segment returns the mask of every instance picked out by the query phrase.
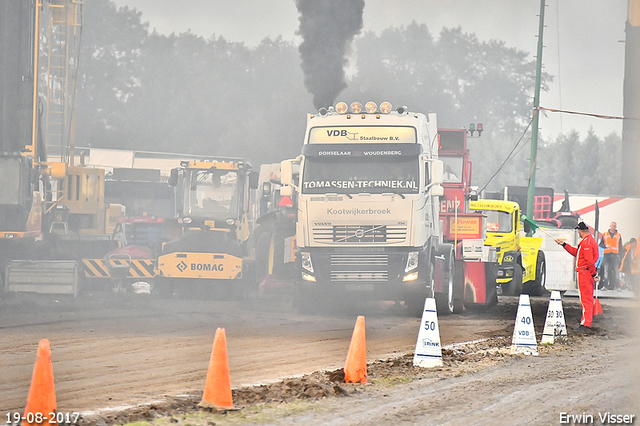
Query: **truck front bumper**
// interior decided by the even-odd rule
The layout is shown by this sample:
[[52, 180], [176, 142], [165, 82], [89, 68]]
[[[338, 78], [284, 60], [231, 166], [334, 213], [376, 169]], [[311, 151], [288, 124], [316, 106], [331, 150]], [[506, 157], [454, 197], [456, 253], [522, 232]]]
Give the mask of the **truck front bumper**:
[[[407, 294], [424, 293], [427, 281], [426, 276], [430, 270], [424, 264], [426, 257], [425, 253], [416, 248], [386, 249], [357, 249], [350, 250], [345, 248], [340, 250], [314, 249], [300, 250], [297, 261], [299, 274], [297, 281], [298, 285], [316, 293], [334, 294], [339, 293], [354, 293], [363, 298], [382, 300], [403, 299]], [[406, 270], [410, 253], [418, 253], [417, 267]]]

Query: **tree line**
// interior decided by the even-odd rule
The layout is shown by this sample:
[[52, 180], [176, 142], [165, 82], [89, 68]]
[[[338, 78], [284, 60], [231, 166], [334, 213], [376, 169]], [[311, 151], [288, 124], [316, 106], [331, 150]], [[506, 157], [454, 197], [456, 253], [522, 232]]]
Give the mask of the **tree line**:
[[[151, 31], [138, 10], [118, 7], [110, 0], [96, 0], [85, 4], [76, 98], [76, 145], [97, 147], [244, 157], [256, 164], [279, 161], [299, 155], [306, 125], [306, 114], [315, 112], [311, 96], [305, 88], [298, 46], [288, 40], [266, 38], [255, 48], [226, 40], [223, 35], [200, 36], [189, 32], [167, 35]], [[511, 47], [503, 40], [482, 41], [459, 28], [443, 28], [435, 38], [425, 24], [413, 23], [407, 26], [388, 28], [380, 33], [366, 32], [355, 39], [347, 64], [347, 87], [336, 100], [389, 101], [394, 105], [407, 105], [411, 111], [438, 113], [439, 128], [459, 128], [479, 121], [485, 125], [482, 137], [469, 139], [473, 169], [473, 185], [483, 186], [499, 168], [524, 133], [517, 153], [486, 186], [493, 191], [507, 185], [526, 185], [529, 171], [529, 135], [526, 131], [531, 119], [535, 66], [528, 53]], [[601, 139], [588, 129], [583, 137], [578, 131], [539, 142], [537, 184], [574, 193], [618, 194], [621, 137], [613, 134]], [[542, 79], [544, 91], [553, 77], [545, 73]]]

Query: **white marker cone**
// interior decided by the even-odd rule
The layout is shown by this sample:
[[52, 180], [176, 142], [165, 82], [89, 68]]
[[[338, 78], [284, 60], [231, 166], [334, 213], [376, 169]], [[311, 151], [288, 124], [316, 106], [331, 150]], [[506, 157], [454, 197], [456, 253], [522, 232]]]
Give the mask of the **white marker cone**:
[[529, 295], [525, 294], [521, 294], [520, 296], [511, 349], [511, 354], [538, 355], [537, 344], [533, 319], [531, 309]]
[[424, 367], [428, 368], [440, 366], [443, 366], [442, 357], [442, 351], [438, 323], [435, 298], [426, 298], [425, 304], [413, 359], [413, 365], [417, 367]]
[[554, 344], [555, 336], [559, 339], [566, 339], [567, 333], [562, 303], [561, 296], [559, 291], [552, 291], [551, 295], [541, 342], [541, 344]]

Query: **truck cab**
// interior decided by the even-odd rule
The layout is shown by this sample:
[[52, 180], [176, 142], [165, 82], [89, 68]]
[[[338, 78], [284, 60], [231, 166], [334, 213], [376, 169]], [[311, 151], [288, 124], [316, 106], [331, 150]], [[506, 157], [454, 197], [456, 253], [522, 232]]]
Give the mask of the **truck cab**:
[[[301, 311], [311, 310], [323, 302], [329, 303], [351, 297], [403, 301], [411, 311], [422, 313], [425, 297], [433, 297], [433, 292], [449, 292], [449, 285], [443, 284], [453, 272], [453, 246], [443, 245], [439, 219], [439, 198], [442, 194], [443, 164], [438, 160], [437, 143], [437, 122], [435, 114], [409, 113], [404, 106], [393, 111], [389, 102], [360, 104], [340, 102], [334, 106], [308, 116], [306, 133], [301, 155], [297, 159], [284, 161], [281, 166], [282, 184], [293, 186], [297, 194], [298, 216], [296, 235], [298, 247], [298, 272], [296, 280], [296, 300]], [[300, 164], [299, 178], [293, 180], [293, 164]], [[283, 187], [280, 194], [287, 193], [287, 188]]]
[[538, 296], [542, 291], [546, 274], [544, 253], [540, 249], [542, 242], [542, 238], [532, 237], [525, 237], [521, 219], [521, 213], [518, 203], [510, 201], [480, 199], [469, 201], [469, 209], [481, 212], [486, 215], [486, 237], [484, 245], [496, 248], [497, 260], [499, 264], [496, 281], [502, 288], [502, 294], [518, 296], [523, 292]]

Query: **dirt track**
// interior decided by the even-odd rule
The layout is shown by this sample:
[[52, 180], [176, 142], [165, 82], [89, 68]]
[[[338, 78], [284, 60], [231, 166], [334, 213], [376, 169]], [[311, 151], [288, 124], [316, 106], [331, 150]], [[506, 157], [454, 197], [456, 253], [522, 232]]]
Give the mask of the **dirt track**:
[[[140, 298], [131, 300], [64, 300], [16, 298], [0, 302], [0, 418], [6, 418], [6, 412], [21, 411], [25, 404], [38, 342], [42, 338], [50, 339], [59, 412], [103, 412], [107, 408], [162, 400], [166, 396], [202, 392], [215, 328], [225, 326], [233, 387], [273, 381], [314, 371], [340, 368], [343, 364], [357, 314], [366, 315], [368, 360], [373, 360], [413, 352], [419, 320], [407, 316], [401, 309], [392, 306], [364, 305], [351, 312], [342, 312], [327, 316], [299, 316], [294, 312], [288, 296], [269, 295], [246, 303], [185, 300], [165, 301]], [[601, 339], [587, 338], [599, 342], [597, 346], [585, 345], [586, 351], [567, 346], [566, 350], [572, 358], [579, 354], [586, 366], [571, 362], [579, 370], [557, 370], [548, 356], [522, 361], [510, 359], [491, 368], [482, 386], [462, 369], [459, 376], [444, 381], [421, 396], [410, 393], [391, 398], [399, 408], [408, 403], [422, 407], [414, 413], [453, 409], [453, 403], [426, 402], [437, 389], [443, 401], [457, 400], [472, 408], [474, 403], [465, 399], [465, 387], [478, 387], [478, 395], [504, 395], [504, 390], [515, 386], [507, 395], [525, 391], [527, 386], [537, 384], [532, 403], [545, 404], [545, 380], [531, 381], [521, 372], [540, 369], [539, 359], [548, 361], [547, 372], [553, 372], [553, 389], [569, 388], [586, 394], [588, 388], [573, 375], [594, 374], [601, 370], [597, 364], [610, 363], [610, 375], [599, 388], [613, 401], [620, 400], [614, 395], [633, 375], [623, 374], [618, 367], [635, 365], [628, 358], [628, 341], [616, 338], [626, 328], [618, 324], [622, 310], [627, 313], [627, 305], [638, 307], [635, 301], [611, 301], [610, 312], [600, 320], [615, 329]], [[512, 334], [517, 299], [503, 298], [498, 306], [486, 311], [470, 311], [461, 316], [440, 317], [440, 328], [443, 344]], [[371, 394], [359, 398], [371, 398], [370, 408], [345, 424], [368, 424], [367, 418], [402, 422], [404, 409], [382, 410]], [[566, 299], [565, 309], [570, 328], [576, 324], [578, 313], [576, 300]], [[547, 298], [533, 301], [534, 319], [543, 317], [546, 311]], [[320, 424], [327, 421], [320, 408], [302, 422]], [[496, 402], [496, 410], [518, 407], [518, 398], [507, 404]], [[339, 412], [341, 404], [351, 404], [338, 399], [327, 401]], [[568, 354], [554, 353], [552, 357], [568, 358]], [[430, 380], [421, 380], [412, 386], [426, 385]], [[446, 417], [433, 424], [447, 424]], [[397, 418], [384, 416], [395, 411]]]

